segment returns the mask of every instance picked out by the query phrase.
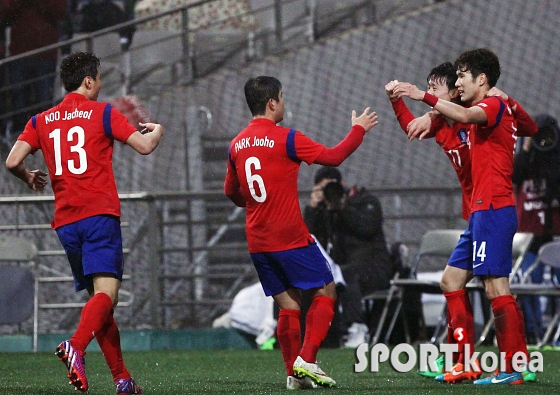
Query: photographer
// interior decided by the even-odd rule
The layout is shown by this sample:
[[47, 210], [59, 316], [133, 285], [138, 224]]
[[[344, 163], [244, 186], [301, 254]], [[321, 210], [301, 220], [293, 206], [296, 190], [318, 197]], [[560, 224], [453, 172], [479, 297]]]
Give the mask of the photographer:
[[[534, 117], [535, 122], [538, 126], [538, 133], [532, 138], [525, 138], [521, 149], [515, 158], [512, 180], [515, 185], [518, 222], [518, 232], [530, 232], [534, 234], [534, 239], [522, 263], [522, 270], [525, 271], [535, 260], [540, 247], [553, 239], [554, 235], [560, 235], [560, 148], [559, 144], [560, 130], [557, 120], [549, 114], [544, 114]], [[519, 302], [524, 312], [527, 338], [528, 343], [536, 343], [543, 333], [542, 318], [542, 311], [538, 296], [524, 296]], [[531, 282], [536, 283], [543, 283], [544, 268], [542, 264], [536, 270], [531, 273]], [[554, 273], [558, 279], [560, 273]]]
[[352, 187], [349, 191], [343, 187], [341, 174], [335, 167], [321, 167], [315, 177], [315, 184], [310, 198], [309, 205], [305, 207], [304, 219], [310, 231], [325, 248], [334, 261], [340, 265], [347, 287], [339, 296], [345, 323], [348, 327], [348, 337], [345, 347], [355, 347], [361, 343], [367, 342], [367, 332], [377, 324], [380, 311], [374, 311], [366, 323], [362, 300], [363, 296], [375, 291], [389, 288], [390, 281], [395, 271], [387, 249], [383, 228], [382, 208], [378, 199], [363, 188]]

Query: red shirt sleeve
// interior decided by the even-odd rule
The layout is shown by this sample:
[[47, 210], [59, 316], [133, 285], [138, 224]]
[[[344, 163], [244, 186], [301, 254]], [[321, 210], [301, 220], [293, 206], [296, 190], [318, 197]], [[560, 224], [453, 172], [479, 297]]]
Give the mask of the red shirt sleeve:
[[351, 129], [348, 134], [339, 144], [332, 148], [324, 147], [323, 151], [318, 155], [314, 162], [315, 163], [327, 166], [338, 166], [359, 147], [363, 140], [365, 133], [365, 129], [359, 125], [354, 125]]
[[535, 135], [538, 131], [538, 127], [535, 122], [518, 102], [517, 103], [516, 109], [513, 113], [514, 117], [517, 122], [518, 129], [517, 132], [518, 136], [528, 137]]
[[24, 141], [28, 143], [32, 148], [32, 152], [33, 154], [42, 147], [40, 145], [38, 135], [36, 130], [31, 119], [27, 123], [23, 131], [18, 138], [18, 140]]
[[391, 102], [394, 112], [401, 127], [404, 132], [408, 134], [407, 128], [409, 123], [415, 118], [406, 105], [403, 99], [399, 98], [398, 100]]
[[112, 135], [114, 139], [124, 144], [131, 134], [138, 130], [136, 127], [129, 123], [128, 119], [119, 111], [112, 106], [110, 119]]
[[239, 180], [238, 180], [236, 171], [232, 162], [230, 154], [228, 152], [228, 162], [226, 176], [224, 184], [224, 192], [227, 197], [237, 206], [242, 207], [246, 207], [246, 202], [241, 192]]

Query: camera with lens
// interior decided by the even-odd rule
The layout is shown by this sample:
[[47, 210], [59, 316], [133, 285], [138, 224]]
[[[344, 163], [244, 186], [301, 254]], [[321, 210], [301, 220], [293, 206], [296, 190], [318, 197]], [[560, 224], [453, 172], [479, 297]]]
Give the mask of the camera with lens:
[[538, 126], [538, 131], [532, 138], [531, 145], [539, 151], [545, 152], [550, 151], [558, 147], [558, 141], [560, 137], [560, 132], [558, 124], [555, 118], [546, 114], [535, 116], [535, 121]]
[[344, 188], [340, 182], [336, 181], [331, 181], [324, 186], [323, 190], [324, 198], [331, 207], [335, 209], [342, 209], [342, 200], [344, 196]]

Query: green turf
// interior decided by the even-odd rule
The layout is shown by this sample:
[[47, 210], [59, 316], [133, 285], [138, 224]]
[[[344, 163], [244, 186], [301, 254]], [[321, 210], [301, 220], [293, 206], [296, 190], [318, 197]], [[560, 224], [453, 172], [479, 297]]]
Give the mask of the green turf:
[[[194, 351], [165, 351], [125, 352], [125, 362], [145, 394], [167, 395], [188, 394], [266, 394], [289, 393], [285, 388], [285, 373], [280, 351], [238, 350], [198, 350]], [[362, 373], [353, 373], [355, 359], [353, 350], [323, 349], [319, 354], [322, 368], [337, 381], [338, 387], [334, 389], [316, 389], [314, 393], [359, 394], [393, 394], [397, 395], [416, 394], [552, 394], [560, 389], [560, 351], [543, 351], [545, 371], [538, 374], [538, 382], [517, 386], [474, 386], [469, 383], [450, 385], [439, 384], [430, 379], [424, 378], [414, 373], [397, 373], [386, 363], [382, 365], [380, 373], [372, 373], [368, 370]], [[52, 353], [0, 353], [0, 395], [42, 394], [78, 394], [65, 378], [65, 368]], [[102, 356], [99, 352], [90, 352], [86, 357], [86, 367], [90, 388], [89, 395], [114, 394], [115, 390]]]

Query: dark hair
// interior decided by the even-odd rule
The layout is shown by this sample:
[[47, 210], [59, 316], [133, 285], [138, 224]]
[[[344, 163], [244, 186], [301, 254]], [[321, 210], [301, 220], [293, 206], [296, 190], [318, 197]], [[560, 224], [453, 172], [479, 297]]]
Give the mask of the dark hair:
[[465, 72], [470, 71], [472, 75], [473, 79], [482, 73], [486, 75], [489, 86], [494, 88], [501, 74], [499, 61], [497, 56], [491, 51], [485, 48], [479, 48], [481, 49], [470, 50], [463, 53], [456, 59], [454, 66], [458, 71]]
[[455, 84], [457, 80], [457, 76], [456, 69], [450, 62], [446, 62], [442, 64], [433, 68], [427, 77], [428, 85], [431, 80], [446, 84], [449, 90], [456, 89]]
[[336, 168], [335, 167], [323, 166], [317, 171], [315, 176], [314, 183], [316, 184], [323, 180], [324, 179], [333, 179], [340, 183], [342, 179], [342, 177], [340, 171]]
[[72, 54], [62, 60], [60, 68], [60, 74], [61, 80], [67, 92], [72, 92], [78, 89], [81, 85], [84, 79], [89, 76], [95, 80], [99, 72], [100, 62], [99, 58], [90, 53], [84, 52], [79, 52]]
[[266, 111], [266, 105], [271, 98], [279, 102], [279, 94], [282, 89], [282, 86], [280, 81], [274, 77], [266, 76], [259, 76], [255, 78], [250, 78], [246, 83], [244, 89], [246, 100], [250, 110], [253, 116], [260, 115], [264, 115]]

